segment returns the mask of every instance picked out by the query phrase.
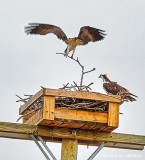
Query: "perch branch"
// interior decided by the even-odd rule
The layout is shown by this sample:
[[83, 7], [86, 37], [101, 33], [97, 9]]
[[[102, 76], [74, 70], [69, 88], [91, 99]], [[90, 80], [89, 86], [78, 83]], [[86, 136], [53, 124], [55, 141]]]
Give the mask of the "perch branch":
[[[75, 91], [76, 89], [76, 88], [81, 91], [82, 90], [85, 88], [88, 92], [88, 88], [91, 90], [91, 88], [87, 86], [87, 87], [83, 86], [83, 81], [84, 75], [91, 72], [95, 70], [95, 68], [92, 69], [88, 71], [84, 71], [84, 67], [80, 62], [77, 56], [77, 59], [73, 58], [73, 57], [68, 55], [67, 57], [73, 60], [78, 63], [81, 68], [81, 75], [80, 86], [79, 86], [75, 83], [74, 82], [75, 86], [73, 87], [72, 87], [73, 85], [70, 87], [73, 88]], [[55, 53], [58, 54], [64, 55], [64, 53]]]

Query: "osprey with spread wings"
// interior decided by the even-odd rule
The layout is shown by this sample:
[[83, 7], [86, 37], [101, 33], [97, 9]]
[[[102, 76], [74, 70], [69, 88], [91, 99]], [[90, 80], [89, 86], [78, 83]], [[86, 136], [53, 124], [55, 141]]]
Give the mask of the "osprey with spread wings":
[[65, 51], [64, 50], [64, 55], [67, 57], [70, 51], [73, 51], [72, 57], [73, 57], [75, 50], [78, 45], [85, 45], [89, 43], [90, 42], [94, 42], [98, 41], [103, 40], [106, 34], [104, 33], [105, 31], [95, 28], [88, 26], [84, 26], [80, 28], [80, 33], [79, 31], [78, 37], [70, 38], [68, 38], [61, 28], [57, 26], [48, 24], [33, 23], [29, 23], [29, 26], [25, 27], [25, 30], [26, 34], [34, 34], [45, 35], [51, 33], [55, 34], [58, 38], [64, 41], [67, 45], [67, 47]]

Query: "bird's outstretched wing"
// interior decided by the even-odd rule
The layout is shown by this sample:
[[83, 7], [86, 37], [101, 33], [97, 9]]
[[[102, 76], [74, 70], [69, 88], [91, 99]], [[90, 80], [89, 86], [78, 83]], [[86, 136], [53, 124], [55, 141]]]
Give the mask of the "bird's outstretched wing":
[[85, 27], [81, 27], [80, 30], [78, 37], [78, 39], [82, 40], [82, 44], [80, 45], [85, 45], [89, 43], [90, 42], [94, 42], [98, 41], [103, 40], [106, 34], [102, 32], [106, 32], [105, 31], [98, 29], [88, 26], [83, 26]]
[[29, 23], [29, 25], [25, 27], [25, 30], [26, 34], [34, 34], [45, 35], [51, 33], [55, 34], [58, 38], [64, 41], [68, 40], [67, 39], [67, 36], [66, 35], [63, 31], [62, 29], [57, 26], [48, 24], [33, 23]]

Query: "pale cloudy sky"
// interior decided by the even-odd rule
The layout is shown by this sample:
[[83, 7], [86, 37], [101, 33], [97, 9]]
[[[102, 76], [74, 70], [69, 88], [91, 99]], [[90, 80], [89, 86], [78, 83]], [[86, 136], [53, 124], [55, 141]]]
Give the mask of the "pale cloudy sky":
[[[63, 51], [67, 46], [53, 35], [45, 36], [27, 36], [24, 32], [24, 27], [29, 22], [35, 22], [52, 24], [60, 26], [70, 38], [77, 35], [81, 26], [87, 25], [106, 30], [107, 36], [103, 41], [95, 43], [91, 43], [86, 46], [77, 48], [75, 56], [79, 56], [80, 60], [87, 70], [91, 69], [95, 67], [96, 71], [87, 75], [84, 80], [85, 85], [94, 81], [93, 91], [101, 92], [105, 93], [102, 87], [102, 81], [98, 78], [99, 74], [107, 73], [111, 80], [116, 81], [120, 84], [128, 89], [139, 97], [137, 102], [130, 103], [126, 103], [121, 106], [121, 110], [124, 114], [120, 116], [120, 125], [116, 132], [145, 135], [145, 122], [144, 118], [145, 110], [145, 84], [145, 35], [145, 0], [103, 0], [81, 1], [75, 0], [71, 1], [65, 0], [58, 1], [54, 0], [27, 0], [23, 1], [15, 0], [11, 1], [5, 0], [0, 0], [0, 18], [1, 22], [0, 29], [0, 84], [1, 93], [0, 98], [1, 104], [0, 121], [15, 122], [18, 117], [18, 110], [20, 104], [15, 102], [17, 99], [14, 94], [22, 96], [25, 94], [34, 94], [43, 86], [50, 88], [58, 88], [67, 83], [73, 81], [80, 82], [80, 68], [72, 61], [54, 53]], [[21, 159], [36, 160], [45, 159], [37, 147], [33, 142], [0, 138], [0, 159], [5, 160], [16, 160]], [[95, 159], [110, 160], [114, 159], [125, 160], [141, 160], [145, 159], [145, 151], [138, 151], [124, 150], [104, 148]], [[86, 160], [95, 149], [95, 147], [89, 147], [89, 149], [85, 146], [79, 146], [78, 160]], [[60, 144], [47, 143], [58, 159], [60, 159]], [[131, 157], [129, 159], [128, 153]]]

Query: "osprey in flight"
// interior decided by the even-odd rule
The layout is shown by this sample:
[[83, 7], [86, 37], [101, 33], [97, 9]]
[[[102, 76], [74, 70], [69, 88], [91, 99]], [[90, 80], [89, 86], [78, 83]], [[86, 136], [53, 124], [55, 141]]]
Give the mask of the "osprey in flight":
[[120, 95], [124, 101], [132, 101], [130, 102], [135, 101], [137, 100], [133, 97], [137, 97], [137, 96], [131, 93], [125, 88], [121, 86], [116, 82], [114, 82], [110, 80], [109, 79], [105, 73], [104, 75], [100, 75], [99, 78], [102, 78], [104, 83], [103, 82], [103, 87], [107, 93], [110, 93], [114, 95]]
[[80, 28], [80, 31], [77, 37], [72, 38], [68, 38], [61, 28], [57, 26], [48, 24], [33, 23], [29, 23], [29, 26], [26, 26], [25, 29], [26, 34], [34, 34], [45, 35], [51, 33], [55, 34], [58, 38], [64, 41], [67, 45], [67, 47], [65, 51], [64, 50], [64, 55], [67, 57], [70, 51], [73, 51], [72, 57], [73, 57], [75, 50], [78, 45], [85, 45], [89, 43], [90, 42], [94, 42], [98, 41], [103, 40], [106, 34], [104, 33], [105, 31], [88, 26], [84, 26]]

